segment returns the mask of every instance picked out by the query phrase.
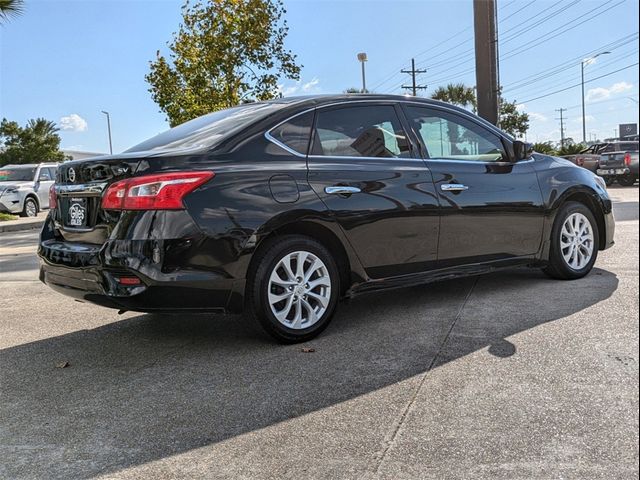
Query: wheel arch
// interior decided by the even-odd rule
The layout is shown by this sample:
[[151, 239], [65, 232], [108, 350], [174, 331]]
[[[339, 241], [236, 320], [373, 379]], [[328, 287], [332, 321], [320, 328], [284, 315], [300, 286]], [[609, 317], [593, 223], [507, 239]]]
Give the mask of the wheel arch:
[[555, 220], [555, 214], [561, 206], [569, 202], [576, 202], [585, 205], [591, 212], [595, 218], [599, 234], [599, 250], [603, 250], [606, 245], [606, 230], [605, 213], [599, 195], [592, 189], [586, 187], [569, 190], [559, 198], [554, 207], [554, 222]]
[[22, 206], [24, 210], [24, 205], [27, 200], [29, 199], [33, 199], [36, 204], [38, 211], [40, 211], [41, 207], [39, 199], [37, 195], [37, 194], [31, 192], [24, 196], [23, 204]]

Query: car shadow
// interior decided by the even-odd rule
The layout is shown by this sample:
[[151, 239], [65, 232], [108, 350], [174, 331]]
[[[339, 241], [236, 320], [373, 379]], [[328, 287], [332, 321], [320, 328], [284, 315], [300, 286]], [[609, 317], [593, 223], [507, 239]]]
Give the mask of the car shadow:
[[[572, 282], [551, 281], [537, 270], [518, 270], [368, 295], [342, 303], [334, 321], [322, 336], [304, 345], [279, 346], [255, 334], [240, 317], [138, 315], [91, 330], [82, 330], [0, 351], [1, 418], [0, 431], [1, 477], [74, 478], [107, 474], [219, 442], [343, 402], [424, 373], [476, 351], [486, 349], [486, 353], [501, 358], [517, 355], [517, 339], [511, 338], [518, 333], [572, 315], [611, 296], [619, 284], [616, 275], [596, 268], [587, 278]], [[312, 347], [315, 351], [306, 353], [302, 347]]]

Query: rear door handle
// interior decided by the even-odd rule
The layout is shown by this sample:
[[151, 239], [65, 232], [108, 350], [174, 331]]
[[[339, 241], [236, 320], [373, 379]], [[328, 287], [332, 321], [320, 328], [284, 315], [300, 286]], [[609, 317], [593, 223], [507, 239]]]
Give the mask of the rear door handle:
[[469, 189], [469, 187], [465, 185], [461, 184], [441, 184], [441, 190], [444, 191], [449, 191], [454, 192], [461, 191], [465, 191]]
[[335, 186], [325, 187], [325, 193], [329, 194], [333, 194], [348, 195], [361, 192], [360, 188], [348, 186], [343, 186], [337, 185], [339, 186]]

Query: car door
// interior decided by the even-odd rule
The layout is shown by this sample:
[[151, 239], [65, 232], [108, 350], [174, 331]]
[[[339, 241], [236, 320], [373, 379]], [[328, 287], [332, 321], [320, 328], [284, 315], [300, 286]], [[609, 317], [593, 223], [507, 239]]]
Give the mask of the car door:
[[53, 177], [48, 167], [40, 167], [36, 175], [35, 189], [37, 194], [40, 208], [49, 208], [49, 190], [51, 186], [54, 182], [55, 177]]
[[438, 201], [431, 174], [406, 134], [406, 127], [401, 120], [399, 107], [392, 102], [352, 102], [316, 109], [311, 152], [308, 158], [308, 177], [310, 185], [323, 201], [341, 227], [370, 277], [380, 278], [418, 272], [432, 267], [436, 260], [439, 222], [438, 213]]
[[446, 108], [420, 106], [407, 103], [404, 107], [413, 130], [424, 149], [427, 164], [432, 173], [441, 208], [441, 217], [438, 256], [440, 266], [450, 266], [534, 255], [541, 246], [545, 208], [532, 159], [512, 163], [508, 140], [495, 131], [472, 117]]

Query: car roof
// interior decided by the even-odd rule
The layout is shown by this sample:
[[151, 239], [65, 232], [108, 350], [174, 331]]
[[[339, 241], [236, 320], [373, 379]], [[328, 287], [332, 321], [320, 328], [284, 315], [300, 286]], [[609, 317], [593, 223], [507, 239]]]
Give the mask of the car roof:
[[421, 97], [405, 95], [377, 94], [362, 93], [351, 93], [347, 94], [326, 94], [310, 95], [286, 97], [267, 101], [264, 103], [279, 103], [299, 106], [306, 104], [310, 106], [321, 106], [334, 103], [350, 102], [354, 102], [366, 100], [375, 101], [391, 101], [419, 103], [423, 103], [427, 105], [437, 105], [451, 107], [465, 111], [467, 111], [459, 107], [448, 103], [433, 99]]

